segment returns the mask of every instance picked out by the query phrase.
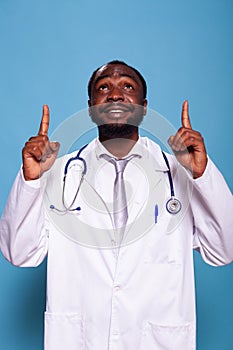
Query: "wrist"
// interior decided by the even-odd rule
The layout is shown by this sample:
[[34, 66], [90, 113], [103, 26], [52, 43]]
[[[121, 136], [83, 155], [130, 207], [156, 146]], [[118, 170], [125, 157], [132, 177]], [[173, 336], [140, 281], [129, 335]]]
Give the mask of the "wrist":
[[200, 167], [194, 170], [194, 168], [192, 172], [193, 179], [197, 179], [201, 177], [204, 173], [207, 166], [208, 158], [206, 157], [204, 164]]

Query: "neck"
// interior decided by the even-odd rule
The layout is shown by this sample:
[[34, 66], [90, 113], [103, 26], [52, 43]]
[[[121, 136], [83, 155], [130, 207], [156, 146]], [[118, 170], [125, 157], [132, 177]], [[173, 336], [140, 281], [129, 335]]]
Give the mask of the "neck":
[[101, 131], [99, 128], [99, 139], [100, 141], [107, 150], [112, 154], [119, 159], [120, 159], [126, 156], [130, 151], [133, 147], [137, 141], [139, 137], [138, 132], [138, 128], [135, 127], [135, 130], [131, 134], [120, 137], [121, 136], [108, 136], [105, 134], [101, 133]]

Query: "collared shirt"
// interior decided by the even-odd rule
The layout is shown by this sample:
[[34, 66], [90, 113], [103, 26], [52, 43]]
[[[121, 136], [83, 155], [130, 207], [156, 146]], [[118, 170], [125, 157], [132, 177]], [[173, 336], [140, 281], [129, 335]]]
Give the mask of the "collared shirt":
[[[95, 177], [94, 186], [103, 199], [111, 208], [111, 213], [113, 206], [113, 191], [115, 178], [116, 176], [115, 169], [112, 163], [107, 160], [103, 156], [105, 154], [116, 159], [114, 155], [110, 153], [98, 139], [96, 139], [96, 145], [95, 152], [97, 160], [99, 164], [97, 173], [94, 174]], [[130, 151], [124, 158], [134, 155], [135, 157], [128, 162], [124, 171], [124, 180], [126, 191], [127, 202], [127, 206], [129, 206], [135, 192], [135, 189], [137, 189], [139, 182], [143, 181], [142, 180], [140, 175], [140, 180], [136, 177], [131, 174], [137, 174], [141, 159], [147, 157], [148, 159], [148, 152], [145, 147], [143, 147], [141, 138], [135, 144]]]
[[[150, 185], [153, 186], [158, 180], [155, 171], [158, 170], [161, 175], [168, 170], [162, 156], [160, 148], [158, 147], [157, 151], [154, 155], [148, 147], [147, 139], [139, 137], [138, 141], [135, 144], [130, 151], [124, 158], [134, 155], [134, 156], [128, 163], [124, 172], [124, 181], [126, 190], [128, 211], [129, 216], [128, 223], [132, 223], [135, 218], [133, 206], [135, 210], [135, 205], [140, 205], [145, 202], [147, 202], [150, 195]], [[94, 146], [95, 160], [96, 165], [93, 170], [93, 157], [90, 162], [87, 161], [87, 167], [89, 170], [88, 181], [90, 181], [95, 189], [100, 195], [108, 206], [111, 213], [113, 208], [113, 189], [116, 175], [114, 165], [107, 160], [102, 156], [105, 154], [116, 159], [104, 146], [97, 138]]]

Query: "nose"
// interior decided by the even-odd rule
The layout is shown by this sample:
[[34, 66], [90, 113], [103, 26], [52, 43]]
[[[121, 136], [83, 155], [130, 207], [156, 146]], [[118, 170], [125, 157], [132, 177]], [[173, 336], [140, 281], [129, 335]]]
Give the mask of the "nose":
[[107, 97], [108, 102], [123, 101], [124, 101], [124, 95], [121, 90], [121, 89], [115, 86], [115, 87], [112, 88]]

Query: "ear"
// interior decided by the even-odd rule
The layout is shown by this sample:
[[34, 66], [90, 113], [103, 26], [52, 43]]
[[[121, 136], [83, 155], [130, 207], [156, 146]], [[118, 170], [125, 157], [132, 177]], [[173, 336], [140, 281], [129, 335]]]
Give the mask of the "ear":
[[144, 107], [143, 114], [145, 116], [147, 112], [147, 101], [148, 100], [144, 99], [143, 106]]
[[88, 103], [88, 110], [89, 116], [91, 116], [91, 112], [92, 108], [91, 109], [92, 104], [91, 106], [91, 101], [89, 98]]

